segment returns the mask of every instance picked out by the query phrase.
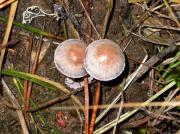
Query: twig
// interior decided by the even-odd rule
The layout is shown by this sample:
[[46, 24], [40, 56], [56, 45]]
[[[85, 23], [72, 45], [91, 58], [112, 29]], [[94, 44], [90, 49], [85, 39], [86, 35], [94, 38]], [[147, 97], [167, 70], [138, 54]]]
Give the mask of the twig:
[[147, 122], [153, 118], [149, 116], [144, 117], [146, 118], [140, 119], [135, 121], [129, 122], [122, 124], [122, 126], [120, 126], [120, 129], [124, 129], [137, 128], [137, 127], [142, 125], [146, 123]]
[[10, 41], [6, 44], [0, 44], [0, 50], [5, 49], [3, 48], [11, 47], [18, 43], [20, 41], [18, 40], [19, 41], [13, 40], [11, 41]]
[[33, 108], [31, 108], [28, 110], [26, 111], [29, 112], [35, 112], [42, 109], [57, 103], [57, 102], [61, 102], [67, 99], [72, 95], [75, 95], [76, 93], [81, 91], [82, 89], [78, 90], [75, 90], [77, 91], [71, 92], [72, 93], [66, 95], [62, 97], [62, 96], [57, 97], [51, 100], [49, 100], [49, 101], [39, 105]]

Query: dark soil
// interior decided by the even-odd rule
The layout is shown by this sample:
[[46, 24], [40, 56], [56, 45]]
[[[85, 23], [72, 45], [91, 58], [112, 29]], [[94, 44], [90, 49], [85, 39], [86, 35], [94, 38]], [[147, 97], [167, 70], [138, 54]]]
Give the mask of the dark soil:
[[[154, 54], [157, 47], [150, 43], [143, 41], [137, 37], [132, 35], [123, 39], [125, 32], [124, 25], [128, 29], [134, 25], [137, 21], [135, 17], [144, 13], [143, 9], [137, 6], [129, 4], [125, 1], [119, 0], [115, 0], [112, 14], [108, 26], [106, 38], [110, 39], [118, 43], [123, 51], [125, 48], [126, 65], [125, 70], [119, 78], [110, 82], [103, 82], [102, 86], [100, 104], [106, 104], [112, 102], [119, 92], [119, 84], [130, 74], [136, 70], [140, 63], [144, 58], [146, 54], [145, 49], [150, 56]], [[84, 115], [83, 113], [79, 113], [75, 110], [61, 110], [57, 107], [64, 106], [74, 106], [71, 99], [66, 99], [66, 100], [33, 113], [32, 114], [34, 121], [29, 117], [30, 121], [28, 125], [30, 133], [34, 134], [39, 133], [47, 133], [58, 134], [62, 133], [67, 134], [76, 134], [83, 133], [83, 127]], [[19, 42], [15, 46], [8, 50], [5, 58], [4, 69], [13, 68], [13, 69], [25, 72], [29, 72], [30, 48], [31, 50], [30, 40], [33, 39], [32, 48], [32, 53], [36, 54], [41, 37], [30, 32], [14, 26], [11, 36], [11, 40], [18, 40]], [[57, 45], [49, 42], [42, 42], [42, 47], [41, 49], [45, 51], [43, 59], [39, 63], [35, 74], [42, 76], [60, 83], [64, 85], [65, 76], [58, 72], [53, 61], [54, 52]], [[22, 133], [19, 121], [15, 111], [6, 107], [0, 101], [0, 134], [16, 134]], [[150, 89], [149, 88], [149, 75], [145, 74], [142, 78], [128, 88], [124, 93], [124, 98], [125, 102], [143, 102], [149, 98]], [[63, 25], [63, 21], [58, 22], [54, 17], [39, 17], [34, 19], [30, 25], [34, 26], [59, 36], [63, 35], [62, 29]], [[104, 0], [90, 0], [90, 5], [91, 17], [93, 22], [97, 28], [98, 31], [102, 31], [102, 28], [108, 5]], [[59, 1], [39, 0], [24, 0], [19, 3], [15, 21], [22, 22], [22, 14], [28, 6], [36, 5], [42, 8], [45, 12], [52, 13], [53, 11], [53, 4], [59, 4]], [[31, 99], [37, 104], [41, 104], [61, 95], [63, 97], [65, 94], [56, 90], [56, 91], [43, 88], [33, 83]], [[79, 21], [86, 37], [87, 38], [88, 33], [87, 26], [89, 22], [79, 2], [71, 0], [70, 4], [73, 9], [73, 12]], [[20, 95], [14, 85], [11, 77], [3, 76], [9, 87], [22, 105], [23, 105]], [[109, 122], [117, 117], [118, 108], [117, 110], [111, 110], [107, 116], [96, 126], [97, 128]], [[164, 133], [164, 130], [168, 129], [167, 123], [172, 124], [169, 122], [165, 122], [161, 128], [151, 127], [153, 128], [148, 128], [150, 133]], [[145, 118], [147, 115], [143, 112], [139, 112], [128, 121], [131, 122]], [[96, 85], [94, 82], [90, 87], [90, 102], [92, 105], [95, 92]], [[139, 133], [138, 129], [131, 127], [124, 129], [125, 127], [119, 125], [118, 133], [123, 133], [127, 129], [132, 130], [133, 133]], [[2, 41], [5, 28], [5, 23], [0, 21], [0, 40]], [[62, 114], [63, 122], [67, 125], [57, 124], [57, 115], [59, 112]], [[83, 104], [84, 98], [83, 91], [77, 93], [78, 98], [80, 99]], [[3, 88], [2, 93], [3, 98], [10, 102], [7, 94]], [[7, 16], [8, 8], [0, 11], [1, 16]], [[172, 133], [176, 132], [178, 128], [175, 124], [172, 128]], [[146, 127], [148, 120], [147, 122], [136, 127], [138, 128], [142, 128]], [[92, 29], [92, 38], [97, 39], [96, 33]], [[69, 38], [73, 38], [71, 31], [67, 31]], [[35, 59], [31, 59], [30, 63], [31, 67]], [[129, 108], [123, 110], [123, 113], [131, 109]], [[131, 43], [126, 47], [127, 43], [132, 39]], [[75, 90], [70, 89], [67, 87], [71, 92]], [[126, 120], [125, 125], [129, 122]], [[170, 130], [167, 134], [171, 134]], [[100, 113], [102, 109], [97, 112]], [[110, 131], [106, 133], [113, 133]], [[53, 39], [49, 39], [51, 42]], [[21, 80], [22, 84], [23, 80]]]

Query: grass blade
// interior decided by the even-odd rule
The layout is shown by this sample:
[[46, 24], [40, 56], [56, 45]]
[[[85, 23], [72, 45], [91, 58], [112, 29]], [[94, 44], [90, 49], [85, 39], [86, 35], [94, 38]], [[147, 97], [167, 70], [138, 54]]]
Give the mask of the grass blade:
[[[71, 92], [69, 90], [59, 83], [55, 82], [56, 81], [49, 80], [43, 77], [36, 75], [28, 73], [18, 71], [14, 70], [4, 70], [3, 69], [2, 74], [11, 76], [19, 78], [26, 80], [28, 80], [35, 83], [47, 88], [50, 89], [54, 90], [59, 89], [63, 92], [67, 94], [70, 94]], [[76, 103], [77, 104], [81, 107], [82, 111], [84, 109], [82, 104], [81, 103], [78, 98], [77, 98], [73, 95], [71, 95], [71, 97]]]
[[[30, 31], [34, 33], [48, 37], [62, 41], [66, 39], [63, 37], [57, 36], [51, 33], [43, 31], [42, 30], [29, 25], [20, 23], [21, 22], [15, 22], [14, 20], [13, 24], [16, 26], [24, 29]], [[4, 22], [8, 21], [7, 20], [7, 18], [0, 16], [0, 20]]]

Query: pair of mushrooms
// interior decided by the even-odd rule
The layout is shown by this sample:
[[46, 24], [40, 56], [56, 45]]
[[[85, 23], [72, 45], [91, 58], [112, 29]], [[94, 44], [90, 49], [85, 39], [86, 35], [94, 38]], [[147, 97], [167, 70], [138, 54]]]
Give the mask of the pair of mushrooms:
[[121, 74], [124, 69], [125, 64], [125, 60], [124, 55], [118, 44], [108, 39], [103, 39], [97, 40], [93, 42], [87, 46], [83, 41], [76, 39], [70, 39], [63, 42], [56, 48], [54, 57], [54, 61], [57, 68], [60, 72], [68, 77], [73, 78], [79, 78], [83, 77], [88, 74], [92, 77], [98, 80], [103, 81], [108, 81], [112, 80], [116, 78]]

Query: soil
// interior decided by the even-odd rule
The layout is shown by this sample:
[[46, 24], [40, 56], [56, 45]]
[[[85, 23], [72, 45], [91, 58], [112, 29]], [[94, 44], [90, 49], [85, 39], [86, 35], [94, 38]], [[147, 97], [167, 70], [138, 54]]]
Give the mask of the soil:
[[[136, 70], [142, 60], [143, 60], [147, 52], [151, 57], [155, 52], [155, 46], [142, 40], [135, 36], [128, 37], [124, 39], [125, 33], [125, 28], [131, 28], [136, 21], [135, 16], [142, 15], [144, 11], [140, 7], [130, 4], [126, 1], [114, 0], [114, 4], [113, 13], [110, 18], [110, 21], [108, 25], [106, 38], [110, 39], [118, 43], [121, 48], [124, 52], [126, 59], [126, 66], [122, 75], [115, 80], [108, 82], [102, 82], [101, 95], [100, 104], [106, 104], [111, 102], [117, 95], [120, 91], [119, 88], [119, 84], [123, 82], [123, 79]], [[57, 44], [50, 43], [52, 41], [56, 41], [60, 43], [60, 41], [48, 38], [49, 42], [44, 41], [40, 41], [41, 37], [21, 28], [14, 26], [11, 36], [11, 40], [17, 40], [20, 42], [8, 50], [6, 55], [3, 69], [13, 68], [13, 69], [24, 72], [29, 72], [29, 63], [31, 69], [35, 59], [33, 57], [30, 61], [31, 53], [35, 54], [38, 49], [38, 45], [42, 45], [41, 49], [44, 55], [41, 61], [39, 61], [35, 74], [63, 84], [65, 87], [64, 81], [66, 77], [57, 70], [53, 61], [54, 54]], [[83, 128], [84, 114], [75, 110], [61, 110], [57, 107], [66, 106], [74, 106], [71, 99], [66, 99], [65, 101], [57, 103], [44, 109], [38, 111], [31, 114], [34, 120], [33, 122], [31, 117], [28, 124], [30, 133], [34, 134], [38, 133], [67, 134], [76, 134], [83, 133]], [[0, 101], [0, 134], [17, 134], [22, 133], [21, 126], [17, 116], [16, 111], [5, 106]], [[149, 98], [149, 95], [148, 74], [144, 74], [142, 79], [138, 80], [135, 84], [131, 85], [124, 93], [124, 98], [125, 102], [143, 102]], [[61, 37], [64, 33], [61, 29], [63, 26], [63, 21], [58, 22], [54, 17], [39, 17], [34, 19], [30, 25], [44, 30]], [[108, 6], [104, 0], [90, 0], [90, 11], [92, 20], [98, 31], [102, 31], [104, 20]], [[39, 0], [24, 0], [19, 3], [15, 21], [20, 22], [22, 21], [22, 14], [26, 9], [28, 7], [34, 5], [41, 7], [45, 12], [52, 13], [53, 11], [53, 4], [60, 4], [59, 1]], [[31, 98], [36, 104], [41, 104], [56, 97], [65, 95], [62, 91], [47, 89], [33, 83]], [[88, 33], [87, 26], [89, 22], [79, 2], [71, 0], [70, 3], [72, 9], [73, 7], [73, 12], [79, 21], [84, 31], [84, 35], [88, 38]], [[18, 92], [13, 83], [12, 77], [2, 76], [7, 83], [7, 84], [19, 101], [21, 105], [23, 105], [20, 94]], [[111, 110], [107, 116], [96, 126], [97, 129], [117, 117], [118, 109], [116, 110]], [[96, 82], [90, 85], [90, 102], [92, 105], [95, 94]], [[139, 120], [146, 117], [146, 113], [140, 112], [131, 118], [128, 122]], [[0, 39], [2, 42], [5, 27], [5, 23], [0, 21]], [[84, 96], [82, 90], [75, 95], [80, 99], [83, 104], [84, 102]], [[10, 102], [9, 98], [3, 88], [2, 93], [3, 98]], [[151, 127], [151, 131], [155, 133], [160, 133], [160, 128]], [[92, 29], [92, 40], [98, 39], [96, 33]], [[1, 11], [0, 12], [3, 16], [7, 16], [8, 8]], [[57, 123], [57, 114], [61, 114], [60, 118], [63, 119], [61, 123]], [[117, 133], [124, 133], [125, 129], [123, 129], [119, 126]], [[67, 31], [69, 38], [73, 38], [71, 31]], [[132, 128], [133, 133], [138, 133], [137, 129]], [[123, 112], [130, 110], [129, 108], [123, 110]], [[178, 129], [177, 127], [173, 127], [174, 131]], [[31, 50], [31, 39], [32, 41], [32, 53]], [[74, 90], [67, 87], [70, 91], [74, 91]], [[165, 122], [162, 126], [167, 127]], [[139, 128], [146, 126], [142, 124]], [[132, 38], [132, 42], [128, 43]], [[23, 80], [19, 81], [23, 84]], [[98, 115], [99, 113], [103, 110], [99, 110]], [[110, 131], [106, 133], [113, 133]]]

